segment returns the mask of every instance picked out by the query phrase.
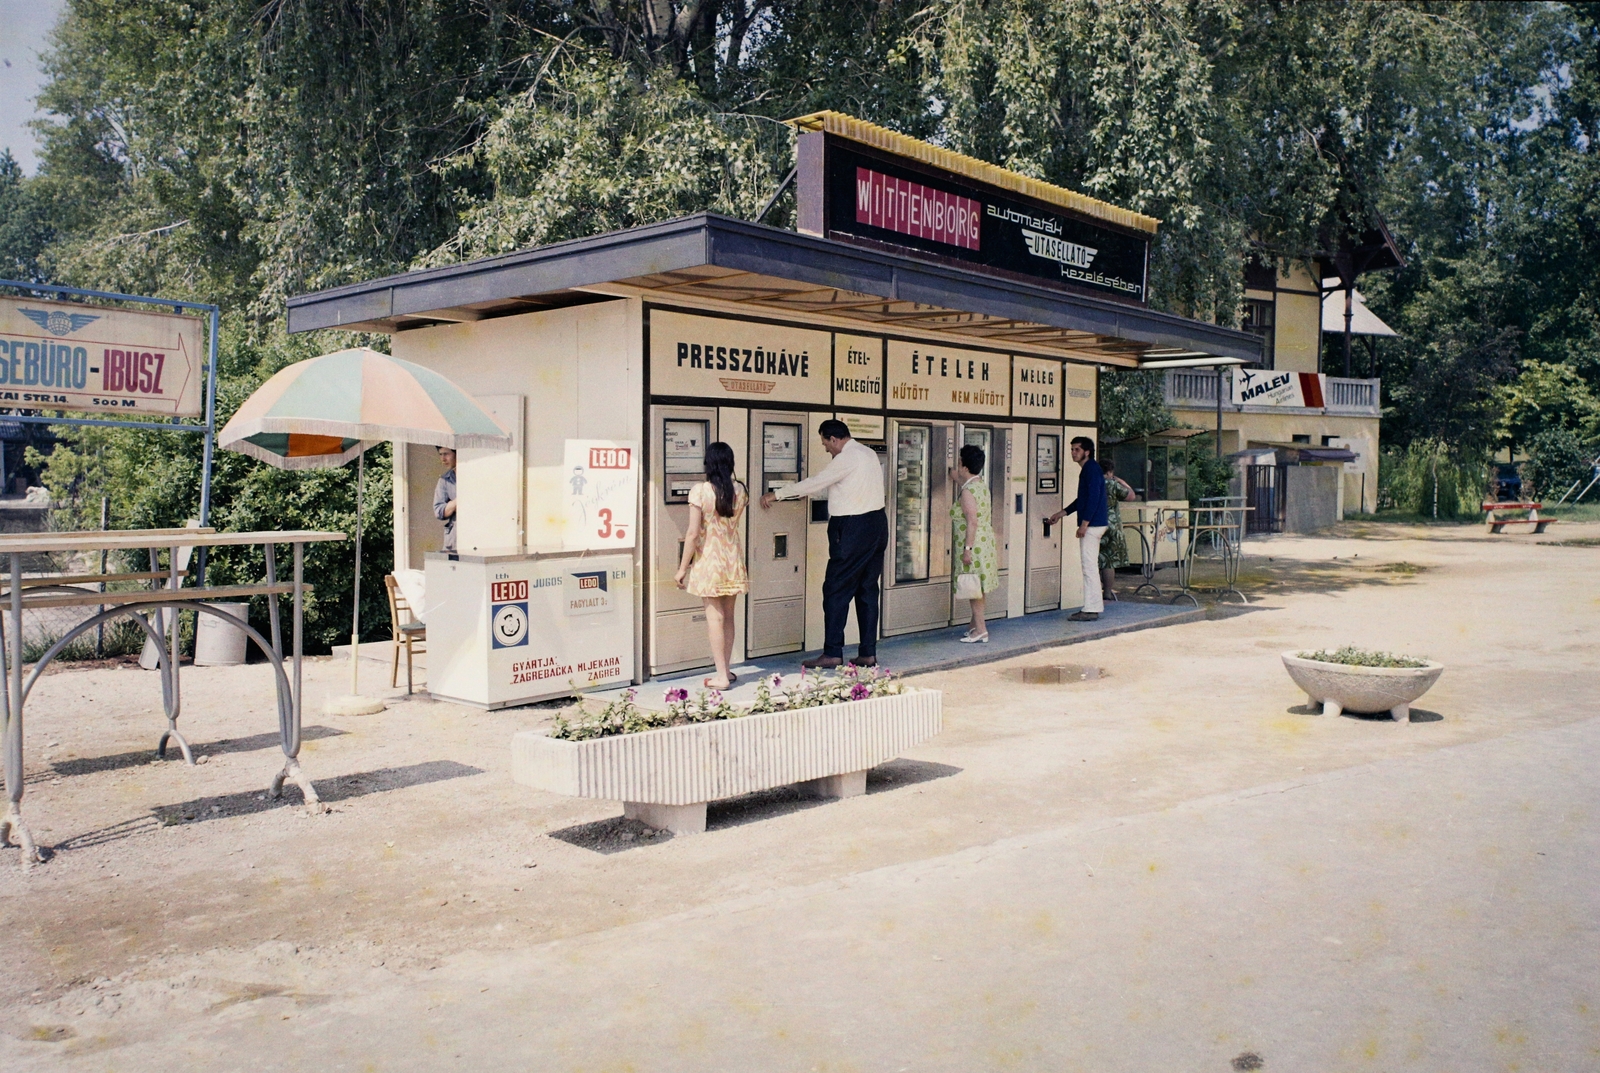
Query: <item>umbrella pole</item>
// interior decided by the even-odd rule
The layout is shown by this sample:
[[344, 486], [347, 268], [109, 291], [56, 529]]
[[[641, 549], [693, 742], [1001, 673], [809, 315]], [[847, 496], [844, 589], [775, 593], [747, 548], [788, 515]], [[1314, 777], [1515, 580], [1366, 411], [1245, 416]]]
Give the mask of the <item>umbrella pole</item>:
[[359, 606], [361, 579], [361, 551], [364, 481], [364, 448], [358, 455], [358, 487], [355, 538], [355, 566], [351, 650], [351, 696], [359, 696], [358, 676], [359, 644]]

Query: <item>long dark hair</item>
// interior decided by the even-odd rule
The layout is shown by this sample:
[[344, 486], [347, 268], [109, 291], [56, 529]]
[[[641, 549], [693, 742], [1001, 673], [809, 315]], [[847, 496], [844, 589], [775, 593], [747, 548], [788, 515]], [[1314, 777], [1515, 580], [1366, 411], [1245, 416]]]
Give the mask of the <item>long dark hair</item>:
[[735, 458], [732, 448], [724, 442], [718, 441], [708, 445], [705, 457], [705, 475], [714, 488], [716, 512], [721, 516], [731, 518], [735, 515], [736, 483], [733, 477]]

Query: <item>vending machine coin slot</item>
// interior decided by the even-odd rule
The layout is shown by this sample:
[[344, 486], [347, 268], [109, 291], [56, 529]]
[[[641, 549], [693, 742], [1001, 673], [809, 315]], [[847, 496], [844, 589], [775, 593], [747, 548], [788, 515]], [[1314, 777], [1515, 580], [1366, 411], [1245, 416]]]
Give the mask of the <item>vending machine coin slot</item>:
[[788, 558], [788, 534], [784, 533], [773, 534], [773, 557], [775, 560]]

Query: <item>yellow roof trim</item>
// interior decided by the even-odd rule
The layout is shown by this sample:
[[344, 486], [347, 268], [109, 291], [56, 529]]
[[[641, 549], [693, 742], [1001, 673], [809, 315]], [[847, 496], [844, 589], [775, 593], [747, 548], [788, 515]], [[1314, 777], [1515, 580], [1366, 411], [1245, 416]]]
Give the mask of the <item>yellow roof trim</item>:
[[1068, 189], [1023, 175], [835, 111], [820, 111], [787, 121], [800, 130], [826, 132], [930, 165], [959, 175], [1117, 225], [1154, 234], [1160, 222], [1157, 218], [1116, 206]]

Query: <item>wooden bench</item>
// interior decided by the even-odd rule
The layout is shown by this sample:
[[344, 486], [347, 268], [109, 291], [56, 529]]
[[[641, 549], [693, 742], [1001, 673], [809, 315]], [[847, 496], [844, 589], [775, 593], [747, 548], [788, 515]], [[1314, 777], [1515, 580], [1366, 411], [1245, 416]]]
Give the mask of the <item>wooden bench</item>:
[[[1498, 502], [1486, 501], [1481, 504], [1481, 508], [1487, 515], [1487, 525], [1489, 533], [1494, 534], [1502, 533], [1508, 525], [1528, 526], [1527, 531], [1536, 534], [1545, 532], [1548, 525], [1556, 523], [1557, 519], [1539, 517], [1539, 511], [1544, 505], [1540, 502], [1523, 501], [1519, 502]], [[1497, 513], [1506, 511], [1528, 511], [1527, 516], [1522, 518], [1511, 518], [1497, 517]]]
[[[75, 586], [86, 584], [148, 580], [165, 581], [170, 580], [171, 574], [167, 571], [145, 571], [120, 573], [65, 575], [54, 575], [23, 579], [22, 584], [23, 591], [43, 587], [52, 587]], [[0, 578], [0, 593], [10, 593], [10, 582], [8, 578]]]

